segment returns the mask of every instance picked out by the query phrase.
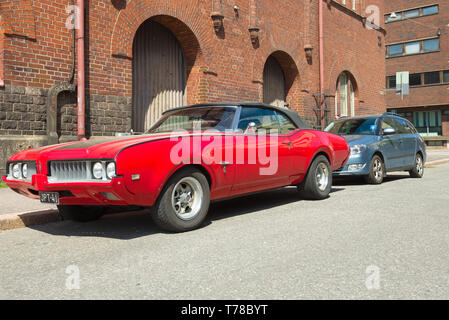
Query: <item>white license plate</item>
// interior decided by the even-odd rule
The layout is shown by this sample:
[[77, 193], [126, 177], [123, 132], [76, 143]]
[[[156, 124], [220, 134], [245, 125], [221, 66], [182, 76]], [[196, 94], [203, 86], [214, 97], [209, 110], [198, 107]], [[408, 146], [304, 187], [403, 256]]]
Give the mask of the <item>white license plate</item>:
[[41, 192], [39, 193], [40, 197], [40, 202], [42, 203], [55, 204], [59, 204], [59, 193], [57, 192]]

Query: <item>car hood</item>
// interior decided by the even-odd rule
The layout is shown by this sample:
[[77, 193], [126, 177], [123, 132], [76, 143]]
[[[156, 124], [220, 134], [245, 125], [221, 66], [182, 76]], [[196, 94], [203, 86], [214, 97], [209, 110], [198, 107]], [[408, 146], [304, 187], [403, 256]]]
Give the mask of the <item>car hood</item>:
[[150, 134], [148, 135], [134, 136], [105, 138], [101, 138], [78, 142], [73, 142], [55, 145], [41, 147], [20, 152], [14, 155], [9, 161], [35, 160], [45, 160], [49, 159], [53, 160], [64, 159], [114, 159], [120, 151], [131, 146], [143, 143], [164, 139], [170, 139], [171, 135], [169, 134]]
[[342, 135], [346, 140], [348, 142], [349, 146], [358, 145], [369, 145], [378, 141], [379, 141], [379, 136], [373, 135]]

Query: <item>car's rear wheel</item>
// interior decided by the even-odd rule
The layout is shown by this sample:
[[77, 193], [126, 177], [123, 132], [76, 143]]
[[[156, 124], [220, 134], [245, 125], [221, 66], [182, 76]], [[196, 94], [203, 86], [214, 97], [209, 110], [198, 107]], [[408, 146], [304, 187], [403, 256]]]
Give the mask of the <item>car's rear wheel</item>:
[[424, 164], [423, 157], [419, 153], [416, 155], [415, 162], [413, 169], [409, 171], [410, 176], [413, 178], [422, 178], [424, 174]]
[[198, 228], [204, 220], [208, 212], [210, 201], [210, 189], [208, 181], [204, 175], [199, 171], [193, 168], [188, 168], [178, 172], [167, 182], [151, 212], [152, 218], [159, 227], [170, 232], [183, 232], [192, 230]]
[[97, 220], [102, 217], [104, 213], [105, 207], [101, 206], [90, 206], [74, 205], [70, 206], [64, 205], [58, 205], [58, 209], [60, 214], [64, 220], [73, 220], [79, 222], [88, 222]]
[[332, 174], [330, 166], [328, 159], [324, 156], [320, 155], [313, 161], [310, 167], [306, 177], [303, 183], [299, 186], [300, 192], [302, 197], [309, 200], [322, 200], [328, 197], [331, 190], [332, 184]]
[[374, 155], [370, 163], [370, 170], [368, 175], [364, 177], [366, 182], [370, 184], [380, 184], [383, 182], [385, 174], [385, 167], [384, 163], [382, 159], [379, 155]]

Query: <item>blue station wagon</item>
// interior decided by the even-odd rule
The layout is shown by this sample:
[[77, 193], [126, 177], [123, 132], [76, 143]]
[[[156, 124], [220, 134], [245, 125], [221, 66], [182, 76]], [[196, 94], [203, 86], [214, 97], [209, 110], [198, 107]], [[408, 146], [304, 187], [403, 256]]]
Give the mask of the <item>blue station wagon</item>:
[[350, 117], [342, 118], [333, 122], [327, 127], [325, 131], [343, 136], [347, 141], [351, 149], [351, 153], [350, 158], [345, 166], [332, 174], [335, 176], [352, 176], [356, 175], [364, 177], [367, 183], [374, 184], [381, 184], [388, 171], [408, 171], [413, 178], [422, 178], [424, 173], [424, 166], [426, 159], [426, 147], [423, 139], [413, 125], [407, 120], [389, 113], [378, 116], [370, 116]]

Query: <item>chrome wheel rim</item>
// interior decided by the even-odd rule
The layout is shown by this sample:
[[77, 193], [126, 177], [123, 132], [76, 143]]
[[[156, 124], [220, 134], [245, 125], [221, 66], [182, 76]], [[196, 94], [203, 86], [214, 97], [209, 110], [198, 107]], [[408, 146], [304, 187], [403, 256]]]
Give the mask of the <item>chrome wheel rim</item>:
[[185, 177], [178, 182], [175, 186], [172, 193], [172, 207], [175, 213], [180, 219], [185, 220], [191, 220], [195, 218], [200, 212], [203, 200], [203, 191], [201, 185], [199, 181], [192, 177]]
[[375, 159], [373, 166], [373, 171], [375, 179], [378, 181], [382, 178], [383, 174], [383, 168], [382, 161], [379, 159]]
[[419, 156], [417, 156], [416, 161], [416, 169], [419, 175], [422, 175], [423, 173], [423, 162], [421, 157]]
[[316, 174], [316, 183], [319, 190], [324, 191], [325, 191], [328, 186], [329, 182], [329, 171], [327, 166], [323, 163], [319, 163], [317, 167]]

